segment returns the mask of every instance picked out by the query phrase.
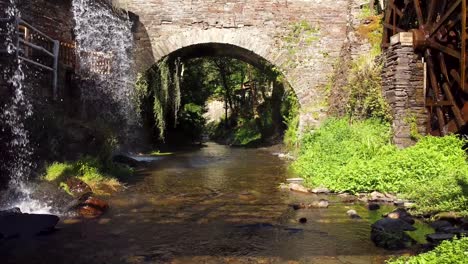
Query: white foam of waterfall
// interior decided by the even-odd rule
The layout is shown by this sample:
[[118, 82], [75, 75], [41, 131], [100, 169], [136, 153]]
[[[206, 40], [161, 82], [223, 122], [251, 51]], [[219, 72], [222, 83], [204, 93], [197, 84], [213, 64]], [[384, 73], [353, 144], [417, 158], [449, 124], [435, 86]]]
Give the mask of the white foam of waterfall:
[[82, 97], [84, 104], [89, 103], [99, 106], [98, 113], [99, 117], [111, 121], [118, 121], [122, 129], [128, 129], [135, 124], [138, 119], [133, 102], [136, 77], [133, 66], [132, 51], [134, 46], [133, 35], [131, 31], [131, 23], [126, 13], [117, 11], [103, 1], [87, 0], [73, 0], [72, 6], [75, 22], [75, 31], [77, 46], [77, 53], [79, 57], [81, 77], [90, 81], [87, 87], [82, 87]]
[[[33, 213], [50, 213], [52, 208], [43, 202], [31, 198], [31, 191], [28, 185], [28, 179], [34, 167], [33, 158], [32, 160], [33, 149], [30, 143], [29, 133], [25, 126], [26, 120], [33, 115], [33, 107], [25, 92], [25, 82], [24, 84], [25, 75], [22, 69], [22, 61], [20, 60], [14, 62], [13, 70], [7, 73], [10, 77], [8, 83], [13, 89], [13, 94], [9, 99], [0, 114], [0, 119], [5, 124], [11, 135], [11, 139], [7, 144], [7, 149], [1, 151], [8, 151], [13, 158], [13, 161], [6, 165], [10, 178], [8, 189], [15, 194], [3, 207], [19, 207], [22, 212]], [[7, 30], [10, 34], [6, 39], [6, 43], [2, 43], [7, 47], [7, 52], [11, 55], [15, 53], [17, 48], [14, 43], [16, 43], [12, 36], [17, 33], [15, 23], [7, 23]], [[14, 0], [10, 0], [10, 5], [6, 12], [10, 18], [20, 16], [20, 12], [15, 6]]]

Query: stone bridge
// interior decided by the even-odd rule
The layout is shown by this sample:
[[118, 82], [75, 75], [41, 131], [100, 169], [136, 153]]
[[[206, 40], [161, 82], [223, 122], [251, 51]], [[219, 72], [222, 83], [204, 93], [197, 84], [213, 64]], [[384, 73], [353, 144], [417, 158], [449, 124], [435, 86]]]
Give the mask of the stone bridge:
[[[174, 55], [184, 57], [193, 57], [211, 55], [225, 55], [238, 58], [257, 66], [272, 65], [283, 74], [296, 93], [304, 113], [301, 117], [301, 124], [314, 125], [325, 115], [326, 98], [323, 89], [333, 69], [333, 65], [342, 52], [355, 52], [356, 50], [344, 48], [350, 40], [350, 27], [360, 11], [359, 1], [350, 0], [191, 0], [121, 0], [120, 7], [130, 11], [135, 22], [136, 58], [138, 70], [145, 70], [167, 55]], [[363, 51], [362, 46], [358, 52]]]

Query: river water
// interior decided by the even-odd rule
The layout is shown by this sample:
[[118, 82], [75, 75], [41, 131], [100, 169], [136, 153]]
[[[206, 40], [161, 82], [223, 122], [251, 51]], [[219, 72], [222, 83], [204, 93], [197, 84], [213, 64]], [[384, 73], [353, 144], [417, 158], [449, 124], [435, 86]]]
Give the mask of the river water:
[[[279, 190], [277, 186], [289, 176], [286, 163], [273, 154], [271, 149], [249, 149], [233, 148], [209, 143], [200, 149], [177, 152], [173, 155], [160, 157], [128, 182], [128, 189], [107, 199], [111, 207], [104, 216], [95, 220], [63, 219], [58, 226], [59, 230], [50, 235], [27, 240], [17, 239], [0, 242], [0, 263], [205, 263], [382, 263], [393, 253], [375, 247], [370, 240], [370, 225], [382, 212], [368, 212], [363, 206], [342, 203], [336, 196], [321, 196], [299, 194]], [[330, 208], [293, 211], [290, 204], [295, 202], [317, 200], [321, 198], [330, 199]], [[345, 212], [354, 208], [364, 218], [360, 220], [349, 219]], [[309, 220], [304, 224], [297, 222], [302, 216]]]

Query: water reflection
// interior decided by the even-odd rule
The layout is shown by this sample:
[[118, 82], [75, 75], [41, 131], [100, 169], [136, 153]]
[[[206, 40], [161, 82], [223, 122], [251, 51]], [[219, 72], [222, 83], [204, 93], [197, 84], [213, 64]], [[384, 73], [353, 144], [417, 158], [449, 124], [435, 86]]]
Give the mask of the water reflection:
[[[168, 156], [154, 163], [137, 178], [126, 191], [110, 199], [111, 210], [102, 218], [94, 221], [66, 220], [61, 224], [61, 230], [53, 235], [29, 241], [14, 240], [3, 243], [1, 253], [7, 255], [11, 263], [283, 263], [298, 261], [305, 263], [383, 263], [389, 253], [375, 247], [369, 239], [371, 218], [363, 206], [350, 206], [363, 216], [363, 220], [350, 220], [346, 214], [349, 206], [342, 203], [334, 196], [329, 196], [331, 206], [327, 209], [293, 211], [289, 204], [296, 201], [304, 201], [323, 198], [318, 196], [294, 194], [279, 191], [277, 185], [288, 177], [285, 163], [266, 150], [244, 149], [234, 149], [210, 143], [206, 147], [196, 151], [187, 151]], [[297, 220], [305, 216], [309, 222], [300, 225]]]

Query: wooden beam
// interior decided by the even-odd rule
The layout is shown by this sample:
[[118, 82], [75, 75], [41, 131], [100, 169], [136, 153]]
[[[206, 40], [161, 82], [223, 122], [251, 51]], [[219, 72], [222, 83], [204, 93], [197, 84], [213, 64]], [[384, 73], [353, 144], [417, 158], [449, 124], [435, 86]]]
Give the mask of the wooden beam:
[[[439, 29], [452, 14], [461, 3], [462, 3], [462, 0], [457, 0], [447, 11], [444, 15], [435, 26], [431, 29], [430, 33], [430, 37], [432, 37]], [[464, 3], [465, 1], [465, 0], [463, 1]]]

